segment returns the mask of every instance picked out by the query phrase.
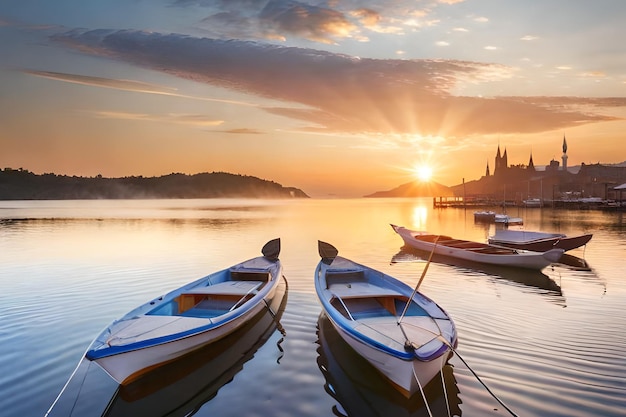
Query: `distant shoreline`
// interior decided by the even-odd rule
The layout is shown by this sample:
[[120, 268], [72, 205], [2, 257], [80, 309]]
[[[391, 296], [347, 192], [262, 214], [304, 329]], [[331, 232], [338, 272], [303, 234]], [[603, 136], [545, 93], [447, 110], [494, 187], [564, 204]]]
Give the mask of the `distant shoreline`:
[[250, 176], [220, 172], [202, 173], [190, 175], [179, 173], [174, 173], [158, 177], [150, 177], [136, 176], [116, 178], [106, 178], [99, 175], [95, 177], [82, 177], [52, 174], [39, 175], [23, 169], [6, 168], [0, 171], [0, 200], [6, 201], [17, 200], [71, 200], [166, 199], [225, 198], [310, 198], [303, 190], [293, 187], [286, 187], [278, 183]]

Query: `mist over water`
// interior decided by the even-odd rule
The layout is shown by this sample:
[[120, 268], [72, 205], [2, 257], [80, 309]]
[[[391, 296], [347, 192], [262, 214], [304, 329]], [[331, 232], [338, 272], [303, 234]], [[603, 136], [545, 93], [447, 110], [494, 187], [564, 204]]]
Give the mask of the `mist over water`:
[[[482, 242], [495, 231], [495, 225], [474, 223], [472, 210], [432, 208], [431, 199], [257, 200], [208, 200], [58, 201], [0, 201], [0, 370], [0, 416], [43, 416], [73, 371], [91, 341], [106, 325], [141, 303], [209, 273], [259, 255], [263, 243], [280, 236], [282, 243], [281, 259], [288, 284], [288, 298], [279, 322], [285, 333], [270, 329], [246, 360], [209, 397], [200, 395], [209, 378], [191, 384], [200, 391], [192, 408], [197, 416], [273, 416], [388, 415], [379, 410], [393, 410], [393, 415], [428, 416], [421, 401], [401, 401], [348, 349], [343, 348], [325, 322], [313, 287], [313, 273], [318, 260], [317, 239], [329, 242], [338, 248], [341, 255], [393, 275], [413, 286], [418, 282], [428, 255], [405, 248], [388, 223]], [[539, 272], [439, 262], [432, 262], [420, 290], [446, 309], [458, 326], [460, 355], [504, 403], [521, 416], [621, 416], [626, 405], [626, 314], [626, 277], [623, 272], [626, 255], [626, 223], [623, 213], [584, 211], [556, 211], [545, 209], [513, 209], [509, 214], [524, 218], [524, 229], [576, 234], [594, 233], [588, 246], [567, 253], [588, 263], [589, 269], [555, 264]], [[490, 396], [458, 357], [453, 357], [443, 376], [453, 416], [504, 416], [511, 415]], [[90, 396], [82, 395], [87, 409], [109, 401], [117, 389], [102, 379]], [[438, 415], [447, 415], [441, 381], [427, 392]]]

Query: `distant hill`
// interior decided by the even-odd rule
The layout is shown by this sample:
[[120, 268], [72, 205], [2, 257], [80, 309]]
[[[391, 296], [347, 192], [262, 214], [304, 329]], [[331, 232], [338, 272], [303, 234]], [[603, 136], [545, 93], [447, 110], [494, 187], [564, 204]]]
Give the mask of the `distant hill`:
[[370, 198], [401, 197], [437, 197], [454, 196], [453, 191], [448, 187], [432, 181], [425, 182], [417, 181], [413, 181], [399, 186], [391, 190], [385, 191], [379, 191], [363, 197]]
[[78, 199], [142, 199], [165, 198], [309, 198], [302, 190], [291, 187], [285, 187], [277, 183], [253, 177], [221, 172], [203, 173], [192, 175], [177, 173], [156, 177], [135, 176], [118, 178], [90, 177], [83, 177], [49, 174], [38, 175], [23, 169], [6, 168], [0, 171], [0, 200], [55, 200]]

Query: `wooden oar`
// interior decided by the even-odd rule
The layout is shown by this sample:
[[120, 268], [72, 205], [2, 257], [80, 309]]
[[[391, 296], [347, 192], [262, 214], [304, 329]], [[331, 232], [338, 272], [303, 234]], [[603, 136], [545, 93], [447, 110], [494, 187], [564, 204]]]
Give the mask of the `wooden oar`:
[[[433, 247], [430, 254], [427, 262], [422, 272], [422, 274], [413, 292], [408, 300], [400, 317], [398, 320], [398, 326], [400, 323], [404, 317], [413, 298], [417, 292], [420, 286], [424, 279], [429, 266], [431, 262], [433, 256], [440, 236], [439, 235], [435, 238]], [[408, 337], [407, 340], [408, 342]]]

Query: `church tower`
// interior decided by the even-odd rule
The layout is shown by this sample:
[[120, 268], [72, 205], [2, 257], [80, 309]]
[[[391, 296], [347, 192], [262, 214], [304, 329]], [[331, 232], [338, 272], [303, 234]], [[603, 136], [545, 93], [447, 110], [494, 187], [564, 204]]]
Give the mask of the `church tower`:
[[486, 170], [485, 176], [488, 177], [490, 176], [490, 171], [488, 162], [487, 161]]
[[495, 158], [495, 162], [494, 175], [501, 175], [508, 166], [508, 160], [506, 148], [505, 149], [503, 154], [501, 154], [500, 146], [498, 144], [497, 154]]
[[567, 151], [567, 144], [566, 139], [564, 134], [562, 149], [563, 151], [562, 160], [562, 164], [563, 168], [562, 168], [564, 172], [567, 172], [567, 161], [568, 157], [566, 153]]

